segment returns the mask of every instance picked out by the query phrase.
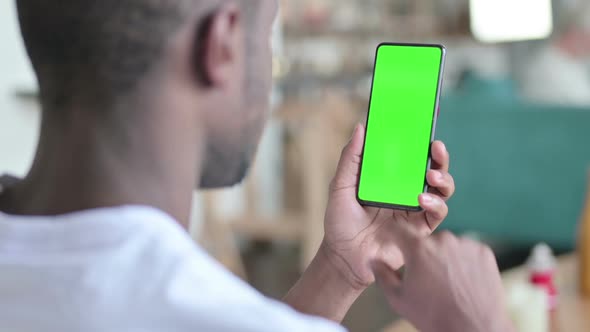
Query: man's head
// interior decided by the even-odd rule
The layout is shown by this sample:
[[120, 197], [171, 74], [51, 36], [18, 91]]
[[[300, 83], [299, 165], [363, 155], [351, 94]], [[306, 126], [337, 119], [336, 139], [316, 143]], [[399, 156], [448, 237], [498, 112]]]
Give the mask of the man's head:
[[554, 35], [556, 45], [571, 56], [579, 59], [585, 61], [590, 53], [590, 24], [588, 19], [590, 16], [590, 5], [585, 1], [576, 0], [560, 3], [556, 8]]
[[200, 137], [204, 153], [200, 186], [219, 187], [235, 184], [243, 178], [254, 154], [267, 116], [271, 74], [270, 32], [277, 5], [276, 0], [67, 0], [58, 1], [17, 0], [21, 28], [27, 49], [39, 81], [42, 105], [44, 126], [67, 126], [74, 119], [83, 118], [93, 126], [123, 131], [157, 113], [194, 122], [195, 137]]

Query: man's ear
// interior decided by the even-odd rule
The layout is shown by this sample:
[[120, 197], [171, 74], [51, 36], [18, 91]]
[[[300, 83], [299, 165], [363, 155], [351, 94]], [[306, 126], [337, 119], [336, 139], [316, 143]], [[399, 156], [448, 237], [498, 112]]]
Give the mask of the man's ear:
[[220, 7], [206, 17], [198, 28], [193, 49], [194, 69], [197, 77], [201, 84], [208, 86], [221, 86], [226, 85], [228, 81], [235, 79], [235, 73], [242, 61], [244, 40], [240, 10], [236, 4], [228, 4]]

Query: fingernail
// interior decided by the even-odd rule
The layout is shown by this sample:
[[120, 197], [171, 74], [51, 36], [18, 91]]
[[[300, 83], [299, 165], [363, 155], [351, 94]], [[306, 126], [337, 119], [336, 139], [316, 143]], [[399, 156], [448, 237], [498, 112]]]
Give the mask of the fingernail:
[[423, 194], [422, 197], [423, 202], [426, 204], [431, 204], [433, 203], [433, 199], [430, 195], [426, 194]]
[[351, 136], [351, 139], [355, 136], [358, 130], [359, 126], [358, 123], [354, 128], [353, 132]]
[[437, 171], [435, 171], [435, 180], [438, 182], [442, 182], [443, 180], [443, 176], [441, 172]]
[[354, 138], [359, 130], [360, 130], [361, 125], [359, 122], [354, 128], [353, 133], [351, 138]]

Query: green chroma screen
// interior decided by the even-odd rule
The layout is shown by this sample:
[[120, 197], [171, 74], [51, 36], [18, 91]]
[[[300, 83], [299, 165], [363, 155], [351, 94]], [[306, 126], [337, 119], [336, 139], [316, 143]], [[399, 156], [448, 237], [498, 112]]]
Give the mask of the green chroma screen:
[[419, 207], [418, 197], [424, 190], [434, 118], [436, 110], [443, 55], [443, 48], [436, 46], [419, 46], [381, 45], [377, 51], [374, 78], [368, 119], [367, 130], [358, 195], [361, 201], [415, 208]]

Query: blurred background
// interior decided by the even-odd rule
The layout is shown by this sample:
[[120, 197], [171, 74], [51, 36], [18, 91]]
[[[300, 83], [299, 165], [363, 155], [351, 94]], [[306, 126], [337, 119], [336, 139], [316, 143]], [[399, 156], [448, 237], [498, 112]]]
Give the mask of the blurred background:
[[[576, 246], [578, 220], [583, 207], [590, 154], [590, 1], [580, 0], [282, 0], [274, 37], [275, 56], [274, 67], [273, 118], [264, 138], [258, 159], [245, 185], [229, 190], [195, 194], [193, 236], [229, 268], [269, 296], [280, 298], [285, 294], [314, 254], [323, 235], [322, 225], [328, 185], [343, 147], [357, 122], [365, 122], [376, 45], [382, 41], [443, 43], [448, 49], [444, 86], [437, 137], [446, 143], [452, 157], [452, 170], [458, 190], [450, 205], [451, 212], [443, 227], [482, 240], [494, 247], [501, 269], [522, 265], [535, 243], [546, 242], [559, 254], [571, 252]], [[0, 145], [0, 172], [23, 176], [32, 161], [39, 122], [36, 84], [22, 45], [13, 1], [1, 1], [0, 6]], [[379, 331], [395, 319], [375, 289], [369, 289], [356, 304], [344, 323], [353, 331]]]

